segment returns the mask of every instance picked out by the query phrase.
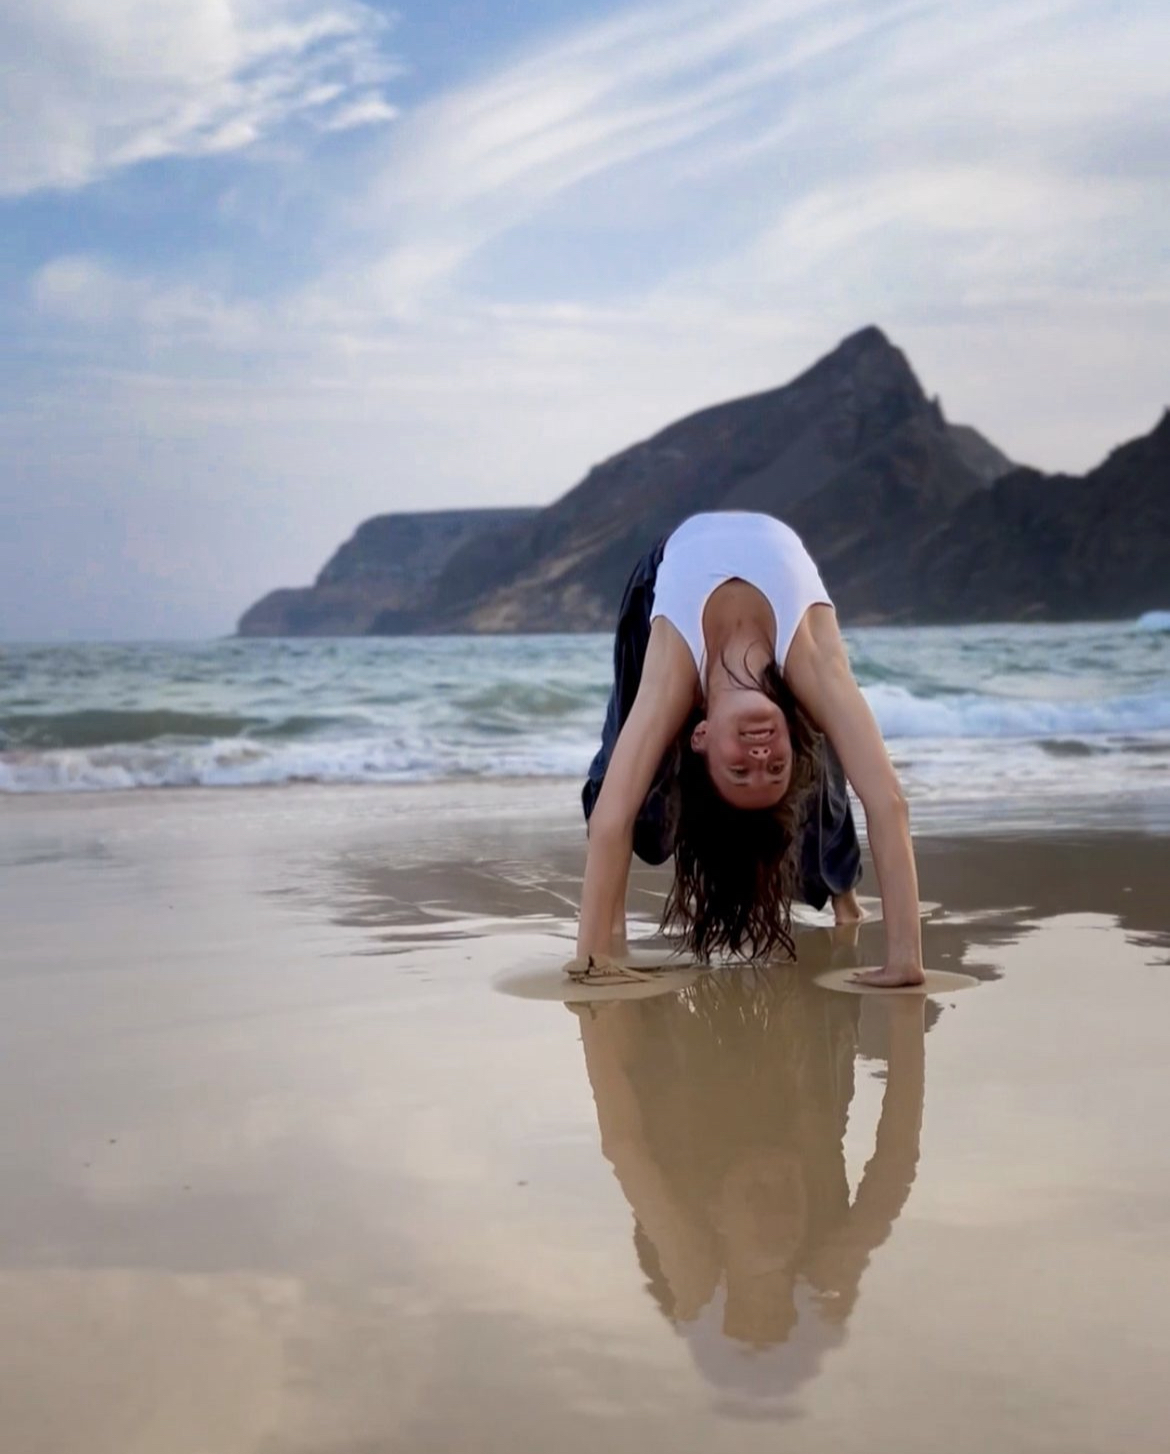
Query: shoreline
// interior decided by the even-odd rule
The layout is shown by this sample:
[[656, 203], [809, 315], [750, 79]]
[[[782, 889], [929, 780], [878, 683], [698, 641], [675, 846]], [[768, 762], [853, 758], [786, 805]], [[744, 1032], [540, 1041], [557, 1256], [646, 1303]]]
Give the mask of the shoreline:
[[[77, 810], [94, 811], [99, 803], [121, 809], [165, 811], [179, 802], [189, 806], [204, 801], [261, 803], [276, 798], [326, 805], [334, 798], [338, 806], [363, 799], [371, 810], [384, 799], [410, 810], [425, 811], [428, 801], [445, 813], [462, 812], [472, 819], [484, 812], [507, 812], [510, 816], [535, 810], [583, 826], [579, 811], [580, 777], [517, 774], [513, 777], [469, 775], [396, 782], [335, 782], [301, 781], [272, 783], [0, 792], [0, 807], [4, 812], [31, 817]], [[1163, 787], [1125, 792], [1018, 793], [1006, 802], [988, 797], [924, 796], [910, 798], [912, 831], [916, 838], [1016, 833], [1039, 836], [1084, 832], [1146, 832], [1159, 835], [1170, 833], [1170, 783]], [[863, 838], [864, 813], [854, 796], [853, 809]]]

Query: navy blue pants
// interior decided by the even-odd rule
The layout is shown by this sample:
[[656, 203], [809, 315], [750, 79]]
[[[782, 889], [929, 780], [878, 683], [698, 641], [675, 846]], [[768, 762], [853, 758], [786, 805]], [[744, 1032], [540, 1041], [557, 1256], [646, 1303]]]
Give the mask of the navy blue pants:
[[[860, 849], [847, 793], [844, 772], [828, 741], [824, 743], [819, 787], [812, 795], [802, 829], [801, 856], [801, 899], [818, 909], [831, 897], [854, 888], [861, 878]], [[620, 607], [614, 647], [614, 677], [599, 750], [592, 761], [581, 797], [587, 821], [594, 809], [617, 737], [635, 701], [649, 639], [654, 585], [666, 542], [662, 539], [638, 561], [628, 581]], [[638, 857], [651, 865], [663, 864], [673, 853], [677, 787], [672, 755], [662, 762], [635, 822], [633, 848]]]

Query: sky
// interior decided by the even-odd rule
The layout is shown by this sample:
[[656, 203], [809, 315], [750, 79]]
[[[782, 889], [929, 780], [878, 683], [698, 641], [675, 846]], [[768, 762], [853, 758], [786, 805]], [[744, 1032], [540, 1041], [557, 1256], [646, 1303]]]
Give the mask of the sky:
[[1170, 399], [1170, 11], [1162, 0], [948, 0], [718, 0], [601, 4], [554, 0], [137, 0], [0, 0], [0, 640], [151, 639], [220, 636], [268, 588], [306, 583], [364, 517], [393, 510], [551, 502], [594, 464], [700, 406], [785, 383], [862, 325], [879, 324], [954, 420], [974, 424], [1013, 458], [1049, 470], [1082, 471], [1155, 424]]

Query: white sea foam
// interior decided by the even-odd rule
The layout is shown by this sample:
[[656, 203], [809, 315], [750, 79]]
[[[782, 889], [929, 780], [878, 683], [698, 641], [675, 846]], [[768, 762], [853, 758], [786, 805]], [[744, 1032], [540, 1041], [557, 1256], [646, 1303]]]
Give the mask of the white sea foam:
[[929, 697], [918, 696], [901, 686], [879, 683], [864, 690], [885, 737], [891, 740], [902, 738], [1038, 738], [1096, 736], [1170, 731], [1170, 693], [1155, 693], [1095, 700], [1032, 700], [972, 693]]
[[1156, 610], [1144, 613], [1135, 623], [1135, 630], [1146, 632], [1165, 632], [1170, 631], [1170, 610]]
[[345, 783], [401, 783], [463, 777], [569, 777], [582, 774], [592, 752], [579, 742], [519, 749], [507, 752], [452, 748], [444, 751], [409, 750], [390, 741], [363, 740], [310, 742], [269, 747], [240, 738], [177, 746], [114, 745], [95, 749], [64, 749], [33, 753], [0, 754], [0, 793], [96, 792], [143, 788], [265, 786], [296, 782]]

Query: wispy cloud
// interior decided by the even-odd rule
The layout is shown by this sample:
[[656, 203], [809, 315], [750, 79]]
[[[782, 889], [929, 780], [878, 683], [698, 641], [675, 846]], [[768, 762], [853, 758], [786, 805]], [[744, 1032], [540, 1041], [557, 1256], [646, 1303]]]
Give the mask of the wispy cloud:
[[326, 115], [321, 122], [322, 129], [329, 132], [345, 131], [377, 124], [393, 120], [400, 114], [399, 109], [389, 103], [377, 93], [367, 93], [356, 98], [352, 101], [337, 107]]
[[[916, 228], [925, 255], [932, 251], [931, 237], [999, 227], [1005, 245], [1017, 226], [1023, 242], [1037, 229], [1078, 225], [1086, 212], [1114, 216], [1126, 160], [1115, 156], [1111, 176], [1095, 178], [1109, 195], [1083, 205], [1077, 194], [1112, 135], [1126, 127], [1130, 147], [1170, 140], [1170, 83], [1163, 63], [1168, 27], [1161, 8], [1147, 2], [1126, 8], [1049, 0], [988, 0], [977, 12], [909, 0], [820, 0], [725, 0], [648, 8], [550, 43], [483, 82], [439, 98], [410, 117], [390, 140], [380, 173], [364, 194], [372, 225], [394, 241], [370, 278], [392, 310], [415, 302], [410, 289], [432, 290], [499, 237], [572, 205], [592, 181], [589, 201], [607, 212], [606, 187], [628, 206], [622, 176], [640, 177], [631, 222], [679, 189], [701, 182], [715, 193], [730, 178], [743, 191], [753, 189], [761, 241], [835, 211], [836, 227], [859, 242], [899, 215]], [[703, 191], [694, 192], [695, 210], [706, 206]], [[578, 228], [597, 220], [577, 212]]]
[[852, 0], [724, 0], [718, 4], [690, 3], [649, 8], [567, 35], [476, 84], [440, 97], [409, 116], [393, 139], [363, 202], [368, 221], [381, 229], [391, 220], [408, 259], [431, 249], [442, 265], [428, 270], [398, 266], [393, 249], [378, 265], [382, 280], [434, 285], [492, 240], [531, 219], [583, 184], [649, 162], [661, 167], [653, 191], [670, 185], [692, 151], [717, 139], [737, 146], [767, 118], [786, 114], [804, 76], [839, 63], [849, 70], [865, 40], [915, 16], [924, 7], [909, 0], [887, 0], [861, 5]]
[[[578, 319], [577, 338], [603, 331], [635, 350], [678, 318], [704, 317], [732, 342], [755, 334], [764, 319], [793, 337], [825, 337], [876, 315], [896, 329], [977, 309], [1074, 306], [1088, 298], [1163, 301], [1170, 282], [1159, 222], [1170, 194], [1165, 168], [1149, 163], [1170, 130], [1170, 82], [1159, 59], [1170, 29], [1159, 5], [1139, 0], [1124, 13], [1084, 0], [986, 0], [977, 14], [922, 0], [690, 0], [638, 8], [552, 38], [478, 81], [434, 97], [399, 121], [361, 179], [360, 192], [323, 222], [334, 261], [313, 281], [257, 307], [216, 296], [215, 287], [131, 280], [93, 257], [52, 260], [37, 277], [33, 295], [47, 312], [109, 322], [118, 310], [158, 348], [169, 324], [189, 336], [200, 301], [223, 342], [298, 355], [308, 332], [325, 354], [397, 356], [408, 334], [425, 355], [479, 336], [505, 356], [550, 320], [556, 347], [566, 346], [565, 317]], [[302, 11], [249, 33], [247, 55], [300, 55], [312, 38], [339, 37], [369, 61], [365, 11], [349, 7]], [[595, 237], [608, 262], [599, 281], [586, 265], [567, 286], [553, 256], [497, 290], [493, 270], [510, 245], [551, 227], [555, 239]], [[389, 118], [395, 109], [374, 92], [352, 93], [305, 71], [300, 96], [325, 127], [350, 128]], [[635, 291], [623, 285], [621, 260], [635, 236], [658, 248], [662, 263]], [[686, 245], [724, 206], [742, 219], [697, 250]]]
[[0, 195], [17, 196], [47, 188], [78, 188], [134, 163], [172, 156], [202, 156], [242, 150], [298, 118], [326, 130], [388, 120], [395, 114], [381, 90], [397, 66], [386, 50], [387, 20], [362, 0], [215, 0], [37, 0], [37, 4], [9, 4], [0, 11], [0, 51], [5, 55], [0, 106]]
[[81, 254], [58, 257], [40, 269], [32, 281], [33, 303], [48, 318], [93, 329], [123, 331], [131, 324], [155, 349], [161, 342], [173, 346], [200, 340], [211, 342], [218, 350], [263, 348], [268, 320], [263, 309], [241, 302], [228, 302], [219, 292], [195, 283], [166, 284], [120, 271], [99, 260]]

